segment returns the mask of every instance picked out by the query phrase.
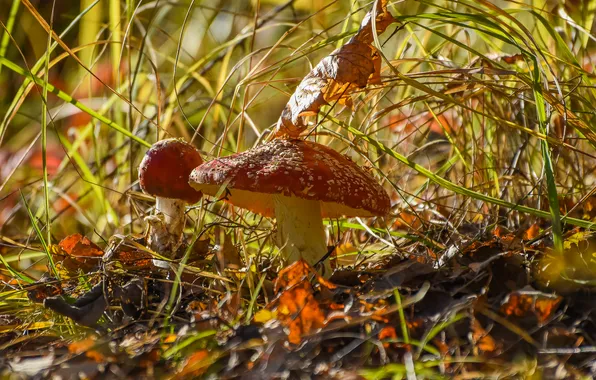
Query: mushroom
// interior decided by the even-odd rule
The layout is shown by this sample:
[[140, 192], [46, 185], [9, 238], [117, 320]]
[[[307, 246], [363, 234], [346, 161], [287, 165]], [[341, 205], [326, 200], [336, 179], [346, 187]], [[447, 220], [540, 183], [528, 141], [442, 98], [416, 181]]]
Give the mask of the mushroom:
[[[307, 141], [277, 139], [247, 151], [207, 162], [197, 167], [190, 175], [190, 185], [197, 190], [212, 196], [217, 194], [223, 186], [228, 189], [227, 202], [265, 216], [277, 218], [277, 241], [285, 261], [292, 262], [303, 259], [313, 266], [327, 253], [326, 238], [322, 218], [352, 217], [357, 216], [368, 217], [386, 214], [390, 208], [390, 199], [384, 189], [365, 171], [348, 158], [323, 145]], [[323, 273], [330, 276], [331, 270], [328, 260], [324, 264]]]
[[139, 166], [139, 182], [143, 191], [156, 197], [156, 214], [147, 218], [151, 226], [149, 241], [151, 249], [159, 253], [166, 254], [172, 257], [180, 245], [185, 222], [185, 205], [198, 202], [203, 195], [191, 187], [188, 182], [189, 175], [194, 168], [203, 163], [200, 153], [194, 146], [179, 139], [165, 139], [156, 143], [148, 150]]

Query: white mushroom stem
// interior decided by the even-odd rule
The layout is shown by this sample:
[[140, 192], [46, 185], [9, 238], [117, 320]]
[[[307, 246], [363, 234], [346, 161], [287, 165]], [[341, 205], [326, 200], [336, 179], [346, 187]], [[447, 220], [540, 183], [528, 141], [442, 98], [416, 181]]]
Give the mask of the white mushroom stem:
[[[274, 196], [275, 208], [275, 214], [277, 221], [277, 238], [283, 257], [286, 262], [291, 263], [303, 259], [309, 264], [314, 266], [327, 252], [326, 237], [322, 221], [320, 202], [294, 197], [290, 197], [279, 195]], [[328, 259], [323, 262], [323, 275], [328, 278], [331, 274], [331, 268]]]
[[185, 224], [185, 208], [186, 202], [181, 200], [160, 197], [156, 197], [156, 215], [146, 218], [151, 226], [149, 242], [152, 250], [165, 255], [173, 257], [181, 242], [183, 231]]
[[167, 230], [174, 236], [181, 238], [185, 224], [185, 208], [186, 202], [181, 200], [160, 197], [156, 197], [156, 211], [163, 214]]

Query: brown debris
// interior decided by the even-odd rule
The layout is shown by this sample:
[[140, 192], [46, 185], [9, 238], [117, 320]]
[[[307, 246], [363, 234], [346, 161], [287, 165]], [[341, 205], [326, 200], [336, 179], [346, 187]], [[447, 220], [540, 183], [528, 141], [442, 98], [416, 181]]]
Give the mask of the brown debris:
[[[378, 51], [373, 45], [373, 34], [372, 29], [373, 11], [369, 11], [361, 24], [359, 31], [344, 45], [319, 62], [315, 68], [301, 81], [282, 112], [274, 133], [276, 137], [288, 136], [295, 139], [307, 128], [306, 117], [316, 115], [322, 106], [336, 102], [351, 107], [352, 103], [351, 97], [355, 91], [365, 88], [369, 84], [380, 84], [380, 76], [381, 58]], [[382, 34], [389, 25], [396, 21], [387, 9], [387, 0], [377, 1], [378, 6], [376, 10], [376, 34]]]

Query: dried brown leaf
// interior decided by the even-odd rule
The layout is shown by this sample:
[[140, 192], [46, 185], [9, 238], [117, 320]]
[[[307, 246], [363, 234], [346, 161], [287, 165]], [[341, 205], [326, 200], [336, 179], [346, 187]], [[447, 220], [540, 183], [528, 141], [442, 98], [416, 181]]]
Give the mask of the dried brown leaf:
[[[321, 107], [335, 102], [351, 107], [352, 103], [351, 95], [357, 90], [361, 89], [372, 83], [380, 83], [380, 76], [381, 58], [376, 48], [372, 45], [373, 39], [372, 27], [373, 13], [371, 10], [365, 17], [358, 32], [349, 42], [326, 57], [302, 80], [288, 102], [282, 113], [273, 136], [279, 137], [283, 136], [298, 137], [307, 127], [305, 117], [317, 115]], [[386, 7], [386, 0], [377, 2], [376, 17], [376, 33], [381, 34], [395, 20]]]
[[530, 315], [534, 315], [540, 324], [544, 323], [557, 309], [562, 300], [562, 297], [535, 291], [522, 291], [514, 291], [508, 295], [499, 310], [506, 316], [522, 318]]
[[132, 267], [137, 270], [148, 270], [152, 268], [152, 260], [153, 256], [147, 252], [135, 249], [133, 250], [121, 250], [116, 253], [113, 258], [114, 261], [120, 261], [123, 266], [128, 267]]
[[76, 271], [79, 269], [85, 272], [91, 271], [97, 267], [101, 258], [104, 253], [97, 245], [88, 239], [88, 238], [77, 233], [77, 234], [70, 235], [61, 240], [51, 251], [55, 252], [54, 257], [56, 261], [62, 261], [62, 266], [67, 272]]

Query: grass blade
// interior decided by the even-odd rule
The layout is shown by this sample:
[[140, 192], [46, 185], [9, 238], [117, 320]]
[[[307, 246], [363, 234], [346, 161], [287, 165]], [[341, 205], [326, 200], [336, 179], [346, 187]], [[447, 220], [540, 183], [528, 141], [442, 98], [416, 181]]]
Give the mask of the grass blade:
[[[20, 3], [20, 0], [13, 0], [9, 14], [9, 17], [2, 38], [0, 42], [0, 57], [5, 57], [8, 46], [8, 44], [15, 22]], [[0, 61], [0, 75], [2, 70], [2, 64]]]
[[31, 210], [27, 201], [21, 190], [20, 192], [21, 199], [27, 212], [31, 222], [31, 224], [40, 242], [48, 260], [48, 265], [50, 270], [54, 275], [58, 279], [60, 279], [60, 275], [55, 265], [51, 252], [50, 248], [47, 243], [37, 223], [37, 221]]

